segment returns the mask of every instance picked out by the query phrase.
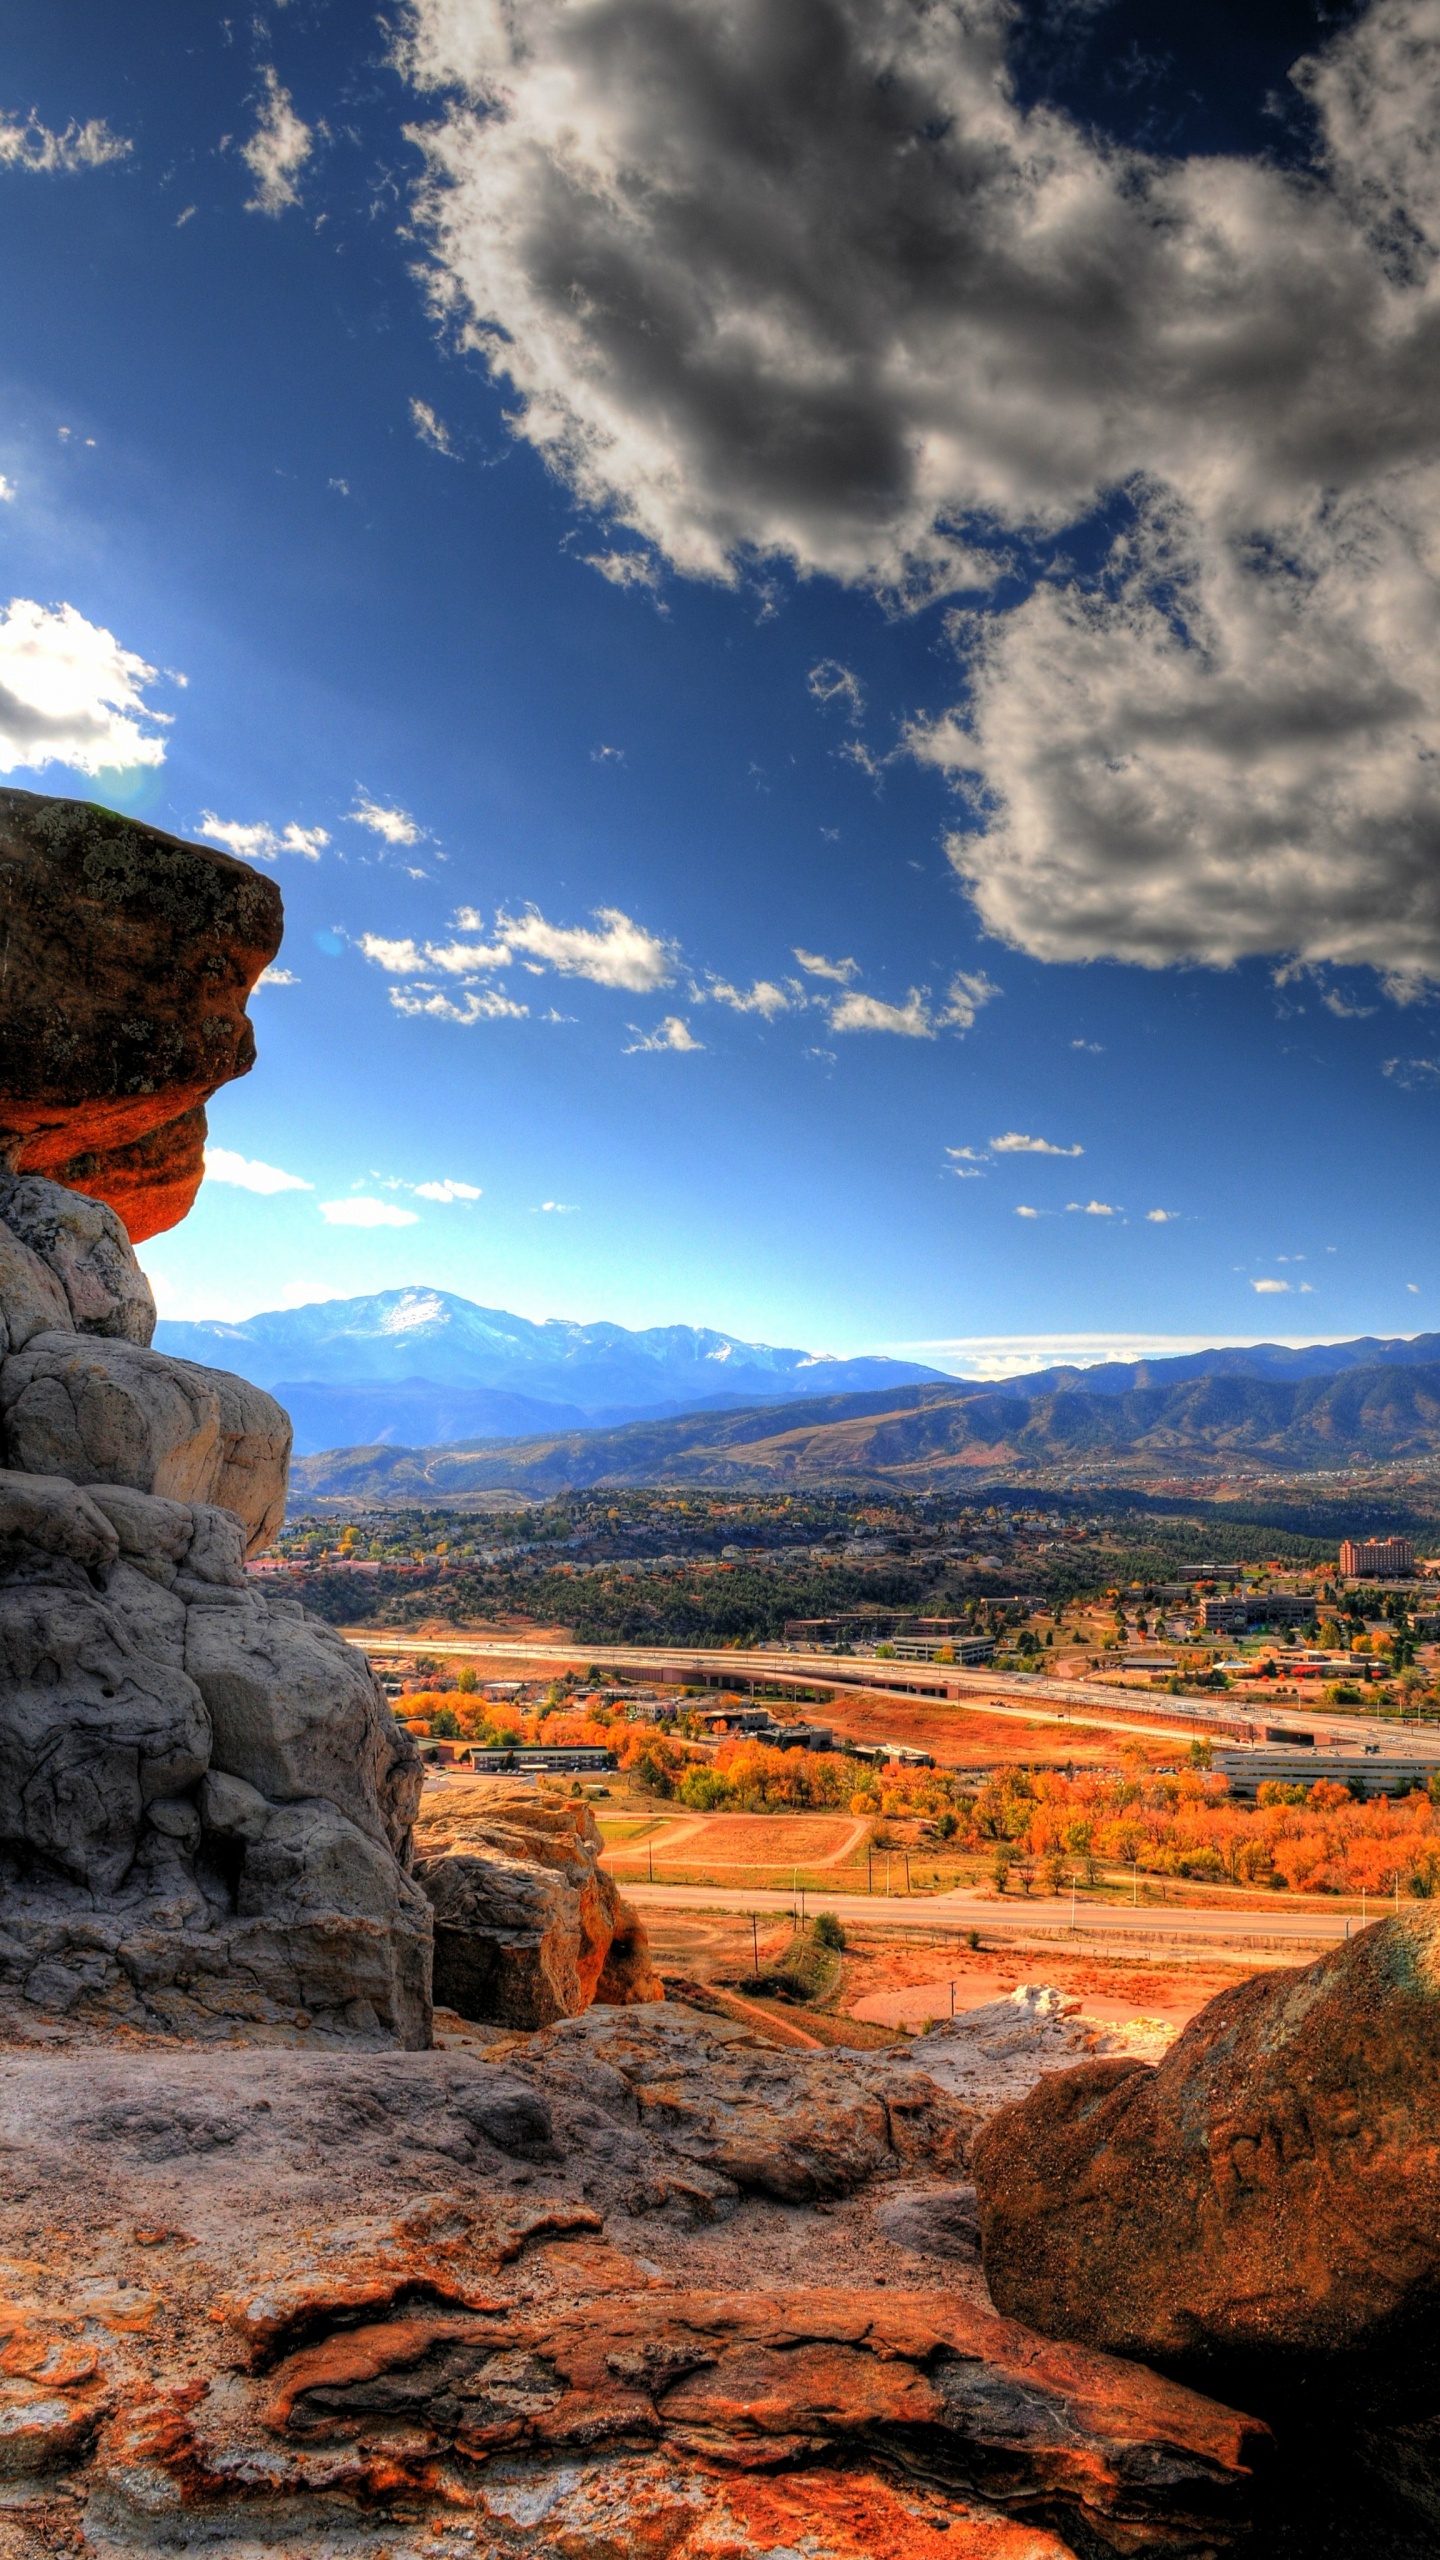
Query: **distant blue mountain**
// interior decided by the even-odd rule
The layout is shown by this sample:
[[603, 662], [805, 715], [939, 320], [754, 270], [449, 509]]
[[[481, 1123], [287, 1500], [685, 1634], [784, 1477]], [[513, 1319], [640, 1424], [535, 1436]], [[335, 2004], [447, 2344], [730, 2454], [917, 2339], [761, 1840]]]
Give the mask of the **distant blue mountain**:
[[417, 1445], [556, 1429], [605, 1427], [684, 1412], [941, 1382], [947, 1374], [916, 1363], [880, 1358], [842, 1359], [745, 1342], [712, 1330], [683, 1326], [639, 1330], [553, 1319], [538, 1323], [437, 1290], [412, 1288], [261, 1314], [242, 1323], [161, 1321], [154, 1338], [158, 1350], [236, 1372], [277, 1393], [293, 1415], [299, 1454], [360, 1442]]
[[1383, 1366], [1428, 1366], [1440, 1361], [1440, 1333], [1405, 1337], [1361, 1337], [1332, 1344], [1295, 1347], [1269, 1343], [1202, 1350], [1196, 1353], [1128, 1363], [1112, 1362], [1085, 1367], [1057, 1366], [992, 1383], [1008, 1391], [1034, 1396], [1081, 1386], [1087, 1394], [1121, 1396], [1135, 1389], [1182, 1384], [1193, 1379], [1216, 1377], [1297, 1380], [1337, 1375], [1347, 1370]]

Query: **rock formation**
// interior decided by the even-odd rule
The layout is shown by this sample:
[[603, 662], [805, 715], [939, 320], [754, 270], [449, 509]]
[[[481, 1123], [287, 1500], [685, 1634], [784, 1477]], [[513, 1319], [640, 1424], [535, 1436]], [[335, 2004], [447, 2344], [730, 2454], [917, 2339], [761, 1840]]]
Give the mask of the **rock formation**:
[[283, 1518], [290, 1429], [275, 1401], [243, 1381], [152, 1352], [152, 1297], [115, 1211], [33, 1175], [0, 1177], [0, 1770], [0, 1991], [47, 2012], [204, 2033], [238, 2021], [269, 2028], [311, 2024], [424, 2045], [429, 2036], [429, 1909], [405, 1870], [420, 1767], [362, 1658], [290, 1598], [261, 1594], [243, 1568]]
[[186, 1214], [202, 1178], [206, 1099], [225, 1081], [248, 1072], [256, 1055], [245, 997], [281, 942], [282, 909], [276, 885], [242, 863], [96, 806], [3, 788], [0, 792], [0, 938], [5, 954], [4, 1001], [0, 1011], [0, 1163], [42, 1175], [113, 1207], [136, 1243], [175, 1224]]
[[1440, 1918], [1426, 1905], [1368, 1929], [1306, 1969], [1265, 1974], [1224, 1992], [1197, 2015], [1155, 2070], [1129, 2059], [1097, 2060], [1043, 2079], [1028, 2097], [993, 2117], [973, 2154], [987, 2274], [997, 2306], [1050, 2334], [1144, 2358], [1304, 2367], [1312, 2382], [1336, 2359], [1384, 2359], [1395, 2369], [1438, 2364], [1430, 2345], [1440, 2307]]
[[[280, 940], [279, 895], [247, 867], [87, 805], [0, 792], [0, 892], [6, 934], [0, 1047], [0, 2012], [192, 2033], [330, 2031], [423, 2047], [430, 2028], [430, 1906], [406, 1872], [420, 1767], [362, 1659], [290, 1598], [262, 1594], [244, 1570], [283, 1520], [291, 1431], [275, 1400], [238, 1378], [154, 1353], [155, 1306], [126, 1229], [145, 1236], [182, 1215], [200, 1178], [205, 1096], [254, 1058], [244, 995]], [[84, 1174], [84, 1193], [35, 1167]]]
[[663, 1999], [642, 1925], [599, 1863], [602, 1839], [588, 1805], [540, 1802], [533, 1789], [502, 1780], [447, 1780], [442, 1795], [423, 1807], [417, 1824], [415, 1876], [435, 1909], [434, 2000], [468, 2018], [533, 2029], [579, 2013], [597, 1999], [606, 2005]]

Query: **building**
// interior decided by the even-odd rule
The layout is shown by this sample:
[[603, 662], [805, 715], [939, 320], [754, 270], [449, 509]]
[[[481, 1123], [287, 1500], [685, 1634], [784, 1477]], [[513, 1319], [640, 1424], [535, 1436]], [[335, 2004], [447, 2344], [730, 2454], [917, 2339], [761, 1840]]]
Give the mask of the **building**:
[[1397, 1536], [1382, 1540], [1346, 1540], [1340, 1545], [1339, 1570], [1344, 1578], [1383, 1578], [1408, 1577], [1414, 1569], [1414, 1545], [1412, 1540]]
[[1440, 1771], [1440, 1758], [1382, 1757], [1377, 1743], [1349, 1753], [1296, 1746], [1276, 1750], [1217, 1751], [1212, 1762], [1215, 1773], [1224, 1777], [1233, 1796], [1253, 1799], [1261, 1782], [1311, 1785], [1323, 1778], [1347, 1785], [1366, 1796], [1425, 1789]]
[[911, 1661], [952, 1662], [957, 1665], [978, 1665], [990, 1661], [996, 1649], [995, 1639], [976, 1635], [925, 1635], [901, 1634], [892, 1639], [894, 1653], [897, 1659]]
[[568, 1774], [609, 1772], [617, 1766], [616, 1755], [600, 1746], [536, 1746], [519, 1745], [512, 1747], [475, 1746], [468, 1754], [469, 1765], [476, 1771], [488, 1773], [513, 1772], [524, 1774]]
[[1251, 1626], [1272, 1625], [1287, 1626], [1310, 1625], [1317, 1615], [1314, 1598], [1306, 1595], [1260, 1593], [1234, 1597], [1202, 1599], [1198, 1604], [1196, 1624], [1201, 1631], [1241, 1634]]

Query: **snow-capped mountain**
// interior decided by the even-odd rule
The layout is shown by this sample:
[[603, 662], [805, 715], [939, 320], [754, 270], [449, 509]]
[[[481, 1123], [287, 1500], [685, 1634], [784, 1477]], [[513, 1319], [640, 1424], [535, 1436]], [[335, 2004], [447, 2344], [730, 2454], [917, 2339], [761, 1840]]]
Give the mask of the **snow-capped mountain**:
[[411, 1288], [258, 1315], [242, 1323], [161, 1321], [154, 1339], [159, 1350], [237, 1372], [279, 1394], [295, 1416], [297, 1450], [310, 1451], [363, 1441], [419, 1443], [540, 1428], [612, 1423], [701, 1408], [923, 1383], [945, 1374], [921, 1365], [882, 1358], [843, 1359], [746, 1342], [709, 1329], [680, 1325], [639, 1330], [553, 1319], [538, 1323], [434, 1289]]

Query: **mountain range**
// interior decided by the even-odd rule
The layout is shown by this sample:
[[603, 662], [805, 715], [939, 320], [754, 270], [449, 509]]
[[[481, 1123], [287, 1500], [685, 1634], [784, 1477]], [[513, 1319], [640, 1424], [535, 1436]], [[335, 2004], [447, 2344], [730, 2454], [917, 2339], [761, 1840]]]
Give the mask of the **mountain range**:
[[1268, 1343], [1084, 1368], [1054, 1365], [995, 1385], [884, 1357], [843, 1360], [680, 1325], [642, 1330], [553, 1319], [539, 1323], [432, 1289], [413, 1288], [261, 1314], [242, 1323], [162, 1321], [157, 1349], [237, 1371], [279, 1395], [296, 1423], [295, 1495], [404, 1500], [508, 1488], [539, 1493], [596, 1484], [951, 1483], [986, 1475], [1036, 1478], [1070, 1470], [1139, 1481], [1179, 1469], [1219, 1471], [1240, 1462], [1304, 1469], [1440, 1456], [1440, 1335], [1365, 1337], [1299, 1348]]
[[300, 1460], [292, 1478], [296, 1502], [327, 1496], [378, 1502], [413, 1502], [504, 1488], [542, 1498], [575, 1487], [656, 1484], [741, 1488], [817, 1487], [822, 1484], [956, 1490], [966, 1482], [1082, 1480], [1145, 1484], [1177, 1473], [1221, 1475], [1242, 1463], [1274, 1469], [1331, 1469], [1440, 1455], [1440, 1360], [1418, 1364], [1378, 1362], [1307, 1380], [1204, 1375], [1099, 1394], [1069, 1384], [1035, 1394], [958, 1382], [794, 1403], [434, 1449], [356, 1448]]
[[277, 1394], [293, 1416], [297, 1452], [308, 1453], [357, 1442], [418, 1444], [620, 1424], [636, 1419], [753, 1405], [758, 1402], [943, 1380], [946, 1373], [920, 1364], [870, 1356], [847, 1360], [746, 1342], [709, 1329], [680, 1325], [642, 1330], [553, 1319], [538, 1323], [434, 1289], [412, 1288], [260, 1314], [241, 1323], [161, 1321], [154, 1336], [157, 1350], [238, 1373]]

